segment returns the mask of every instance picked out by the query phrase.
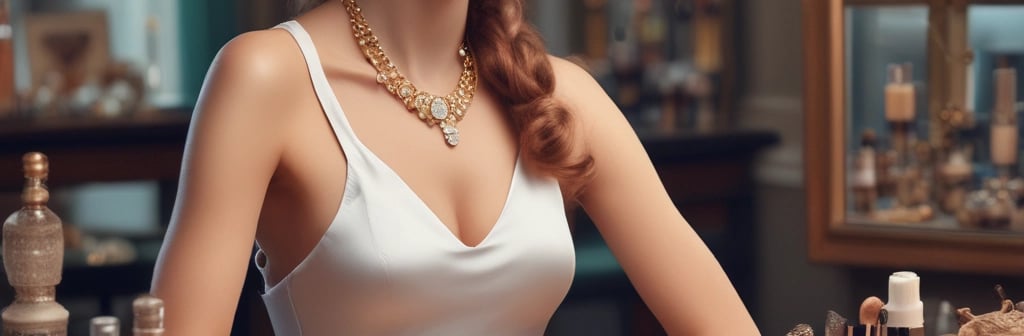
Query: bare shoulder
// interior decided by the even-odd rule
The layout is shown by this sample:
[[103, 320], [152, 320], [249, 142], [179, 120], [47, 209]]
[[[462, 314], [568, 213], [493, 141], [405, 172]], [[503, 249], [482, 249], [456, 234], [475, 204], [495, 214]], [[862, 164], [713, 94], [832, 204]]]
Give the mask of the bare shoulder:
[[268, 153], [273, 153], [285, 144], [298, 120], [296, 111], [306, 105], [311, 95], [308, 73], [300, 50], [288, 32], [280, 29], [272, 29], [245, 33], [234, 38], [221, 48], [210, 67], [194, 111], [190, 128], [190, 139], [196, 143], [191, 149], [206, 149], [223, 146], [225, 152], [236, 152], [258, 150]]
[[602, 146], [609, 136], [620, 137], [635, 137], [632, 130], [617, 106], [593, 76], [586, 70], [577, 64], [565, 59], [553, 56], [549, 56], [553, 69], [555, 80], [554, 98], [566, 108], [572, 116], [577, 126], [575, 136], [592, 154]]
[[555, 98], [566, 104], [572, 105], [585, 104], [592, 100], [594, 94], [605, 95], [603, 90], [590, 73], [577, 64], [569, 60], [560, 57], [548, 55], [555, 77], [556, 86], [554, 94]]
[[306, 78], [305, 62], [297, 45], [288, 32], [282, 29], [271, 29], [244, 33], [234, 38], [222, 47], [211, 66], [210, 73], [206, 81], [227, 80], [251, 89], [258, 89], [264, 86], [280, 89], [286, 88], [284, 84]]
[[301, 97], [302, 90], [309, 90], [309, 82], [304, 59], [296, 43], [289, 33], [281, 29], [271, 29], [245, 33], [236, 37], [223, 46], [212, 63], [204, 83], [203, 88], [196, 106], [198, 120], [206, 121], [227, 119], [233, 122], [243, 122], [251, 126], [269, 126], [279, 125], [290, 113], [284, 113], [296, 105], [296, 97]]

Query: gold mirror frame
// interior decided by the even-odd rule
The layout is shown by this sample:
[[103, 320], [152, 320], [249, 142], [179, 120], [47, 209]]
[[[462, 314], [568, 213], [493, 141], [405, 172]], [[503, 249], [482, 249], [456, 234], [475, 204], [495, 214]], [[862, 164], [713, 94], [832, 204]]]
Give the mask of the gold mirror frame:
[[[933, 135], [929, 141], [936, 142], [942, 126], [938, 120], [949, 90], [945, 85], [963, 74], [949, 68], [932, 33], [946, 31], [949, 24], [965, 24], [956, 20], [958, 11], [965, 11], [968, 4], [1024, 4], [1023, 0], [802, 0], [802, 24], [804, 47], [804, 95], [805, 125], [804, 158], [809, 257], [812, 261], [862, 266], [1011, 275], [1024, 275], [1024, 235], [993, 232], [930, 230], [899, 227], [879, 227], [863, 225], [846, 225], [845, 155], [844, 106], [845, 97], [844, 24], [844, 8], [848, 5], [899, 5], [916, 4], [929, 6], [929, 22], [941, 25], [929, 30], [928, 49], [929, 93], [941, 93], [929, 95], [928, 111]], [[966, 43], [966, 37], [944, 36], [945, 39]]]

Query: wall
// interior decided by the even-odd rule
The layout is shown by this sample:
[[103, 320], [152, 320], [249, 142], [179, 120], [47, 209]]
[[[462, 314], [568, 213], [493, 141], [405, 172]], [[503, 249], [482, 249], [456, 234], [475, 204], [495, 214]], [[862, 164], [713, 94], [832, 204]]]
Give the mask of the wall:
[[[800, 0], [748, 0], [743, 3], [740, 56], [743, 67], [740, 121], [744, 127], [773, 129], [782, 136], [782, 144], [761, 157], [758, 169], [759, 231], [759, 307], [753, 312], [764, 335], [782, 335], [796, 323], [808, 323], [821, 331], [827, 310], [832, 309], [853, 318], [862, 299], [873, 294], [885, 298], [887, 276], [894, 269], [866, 269], [832, 265], [813, 264], [807, 261], [806, 226], [802, 164], [802, 137], [803, 111], [802, 107], [801, 4]], [[955, 307], [970, 306], [977, 311], [994, 311], [998, 303], [992, 290], [993, 284], [1002, 283], [1013, 297], [1024, 298], [1024, 279], [1003, 277], [929, 272], [919, 272], [922, 277], [922, 294], [926, 307], [926, 319], [931, 326], [940, 299], [950, 300]]]
[[826, 310], [852, 306], [849, 272], [840, 267], [810, 264], [807, 260], [806, 228], [802, 168], [802, 75], [800, 14], [801, 6], [799, 0], [748, 0], [742, 6], [740, 35], [741, 89], [740, 122], [743, 127], [768, 128], [780, 133], [781, 144], [763, 155], [756, 170], [759, 182], [757, 219], [760, 227], [758, 234], [759, 306], [752, 312], [764, 335], [781, 335], [797, 323], [811, 323], [815, 326], [823, 322]]

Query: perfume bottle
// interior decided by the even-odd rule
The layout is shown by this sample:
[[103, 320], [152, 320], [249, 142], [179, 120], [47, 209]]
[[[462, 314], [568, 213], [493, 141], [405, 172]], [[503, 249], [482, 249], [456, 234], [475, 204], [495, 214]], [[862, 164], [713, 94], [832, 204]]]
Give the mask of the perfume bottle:
[[16, 93], [14, 75], [13, 30], [10, 20], [9, 5], [9, 0], [0, 0], [0, 117], [6, 117], [12, 114], [15, 107]]
[[583, 25], [583, 34], [584, 54], [588, 61], [592, 61], [606, 58], [608, 50], [608, 38], [609, 26], [607, 0], [586, 0], [582, 2], [584, 6]]
[[915, 90], [911, 80], [911, 68], [909, 64], [890, 64], [888, 68], [889, 76], [889, 81], [885, 88], [885, 117], [891, 128], [892, 146], [902, 161], [909, 153], [909, 139], [915, 117]]
[[992, 162], [996, 167], [1001, 178], [1012, 179], [1012, 170], [1018, 159], [1018, 141], [1019, 137], [1016, 113], [1016, 70], [1011, 68], [1003, 68], [994, 70], [995, 86], [995, 106], [991, 119], [990, 153]]
[[915, 117], [915, 89], [912, 83], [912, 66], [908, 63], [903, 64], [890, 64], [888, 67], [888, 83], [885, 88], [885, 119], [891, 123], [912, 123]]
[[700, 71], [706, 73], [716, 73], [720, 71], [723, 66], [722, 45], [723, 19], [720, 14], [722, 11], [720, 1], [714, 0], [699, 0], [694, 3], [696, 9], [694, 13], [692, 24], [694, 52], [693, 57], [696, 68]]
[[144, 79], [146, 85], [140, 93], [145, 99], [139, 103], [143, 110], [147, 110], [160, 104], [158, 94], [162, 87], [164, 72], [160, 65], [158, 41], [159, 43], [159, 31], [160, 27], [158, 19], [154, 16], [150, 16], [146, 22], [147, 42], [146, 40], [147, 62], [145, 70]]
[[913, 126], [915, 118], [915, 90], [911, 80], [911, 68], [909, 64], [890, 64], [888, 68], [889, 82], [885, 88], [885, 117], [890, 126], [891, 132], [891, 151], [896, 160], [890, 163], [888, 176], [896, 185], [897, 206], [908, 207], [915, 205], [914, 193], [918, 182], [922, 179], [919, 168], [911, 162], [914, 158], [911, 148], [913, 137]]
[[851, 182], [852, 189], [854, 196], [854, 208], [856, 212], [869, 215], [874, 213], [877, 201], [878, 193], [878, 183], [876, 173], [876, 162], [875, 164], [876, 153], [875, 149], [876, 143], [876, 137], [874, 131], [869, 129], [863, 132], [861, 138], [861, 144], [854, 160], [853, 174]]
[[3, 264], [9, 282], [15, 290], [15, 302], [2, 311], [3, 335], [63, 336], [67, 334], [69, 312], [55, 300], [55, 286], [60, 283], [64, 251], [61, 219], [47, 207], [49, 193], [44, 183], [48, 176], [49, 168], [46, 156], [40, 153], [28, 153], [22, 158], [26, 181], [22, 195], [23, 207], [8, 217], [3, 226]]
[[134, 317], [133, 336], [162, 336], [164, 333], [163, 318], [164, 320], [164, 305], [162, 300], [150, 295], [143, 295], [133, 300], [133, 313]]

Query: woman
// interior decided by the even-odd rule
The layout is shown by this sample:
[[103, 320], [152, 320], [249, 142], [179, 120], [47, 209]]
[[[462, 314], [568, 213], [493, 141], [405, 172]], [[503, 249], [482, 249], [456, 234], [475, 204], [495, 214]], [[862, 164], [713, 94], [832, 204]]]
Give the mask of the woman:
[[571, 284], [574, 260], [563, 204], [580, 204], [589, 213], [646, 303], [672, 335], [756, 335], [757, 330], [718, 263], [670, 201], [635, 133], [609, 98], [588, 74], [569, 62], [546, 55], [538, 33], [523, 22], [520, 0], [307, 0], [303, 15], [274, 29], [243, 34], [226, 45], [215, 60], [198, 103], [188, 141], [175, 213], [156, 270], [152, 293], [166, 300], [167, 335], [227, 335], [254, 240], [261, 249], [256, 258], [268, 284], [264, 297], [277, 335], [540, 335]]

